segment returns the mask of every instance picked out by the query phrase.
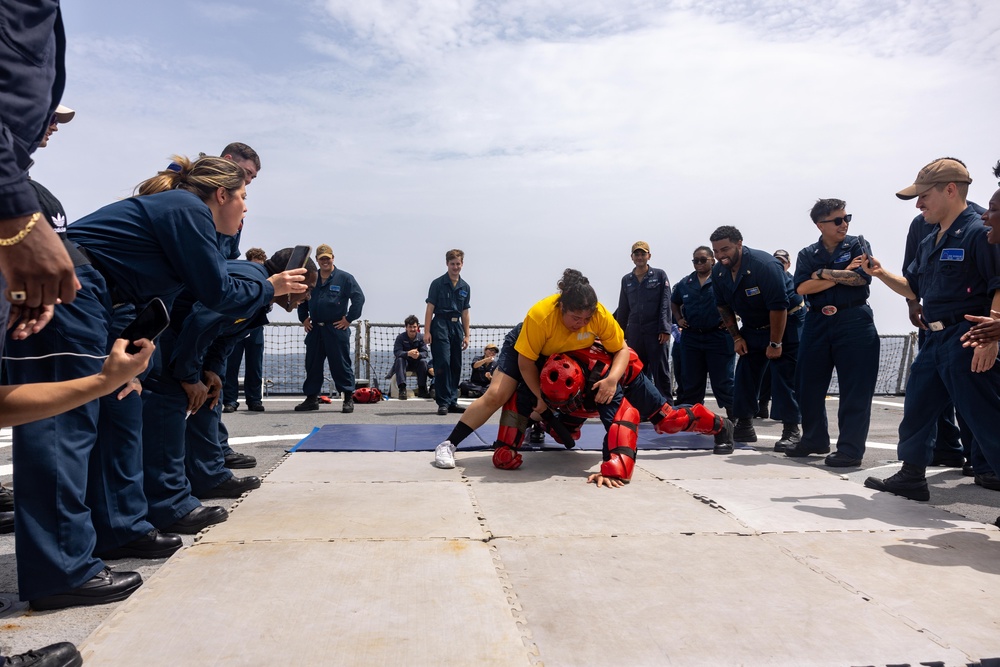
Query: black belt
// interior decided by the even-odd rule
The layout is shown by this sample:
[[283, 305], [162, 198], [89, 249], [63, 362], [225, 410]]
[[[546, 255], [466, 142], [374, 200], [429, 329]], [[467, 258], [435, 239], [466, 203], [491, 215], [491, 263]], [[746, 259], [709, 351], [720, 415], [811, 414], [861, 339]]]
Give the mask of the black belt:
[[811, 306], [810, 312], [820, 312], [825, 315], [828, 314], [822, 310], [831, 306], [836, 310], [830, 314], [835, 314], [839, 311], [864, 305], [867, 305], [867, 299], [858, 300], [852, 301], [842, 305], [834, 304], [828, 304], [824, 306]]
[[706, 328], [702, 328], [688, 327], [682, 330], [684, 332], [691, 332], [699, 334], [705, 334], [709, 333], [723, 331], [717, 325], [716, 327]]
[[925, 323], [931, 331], [940, 331], [948, 327], [969, 321], [965, 319], [965, 314], [958, 314]]

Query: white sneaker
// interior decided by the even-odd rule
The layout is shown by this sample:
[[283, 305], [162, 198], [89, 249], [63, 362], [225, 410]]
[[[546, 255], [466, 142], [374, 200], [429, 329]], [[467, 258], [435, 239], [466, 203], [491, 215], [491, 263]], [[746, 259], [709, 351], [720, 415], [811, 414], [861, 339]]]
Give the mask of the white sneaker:
[[439, 468], [450, 469], [455, 467], [455, 463], [454, 454], [457, 448], [447, 440], [437, 446], [435, 450], [435, 456], [434, 465]]

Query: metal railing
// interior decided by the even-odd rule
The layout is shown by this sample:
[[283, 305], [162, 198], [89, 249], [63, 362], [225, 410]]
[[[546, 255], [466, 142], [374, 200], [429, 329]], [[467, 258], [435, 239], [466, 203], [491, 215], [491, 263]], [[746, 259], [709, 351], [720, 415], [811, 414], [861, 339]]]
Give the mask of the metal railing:
[[[268, 395], [300, 394], [305, 377], [305, 332], [299, 323], [271, 323], [264, 328], [265, 346], [263, 375], [265, 379], [265, 390]], [[356, 377], [372, 380], [384, 388], [384, 379], [391, 369], [394, 360], [393, 347], [396, 337], [405, 330], [402, 323], [371, 322], [363, 320], [352, 323], [351, 350]], [[887, 395], [903, 395], [912, 360], [917, 352], [917, 333], [881, 336], [881, 352], [876, 393]], [[488, 343], [500, 345], [504, 336], [514, 325], [495, 324], [471, 325], [471, 338], [469, 347], [463, 352], [462, 363], [464, 370], [463, 377], [469, 373], [472, 360], [482, 354], [483, 347]], [[835, 373], [828, 393], [836, 395], [840, 392]], [[331, 396], [335, 391], [331, 379], [326, 377], [326, 387]]]

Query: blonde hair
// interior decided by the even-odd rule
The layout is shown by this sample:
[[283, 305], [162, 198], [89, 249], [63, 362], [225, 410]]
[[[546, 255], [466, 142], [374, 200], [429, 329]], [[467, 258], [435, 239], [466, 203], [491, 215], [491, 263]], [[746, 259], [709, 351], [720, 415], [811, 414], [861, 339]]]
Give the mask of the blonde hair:
[[186, 190], [193, 193], [203, 201], [208, 201], [220, 186], [232, 194], [245, 185], [245, 170], [230, 160], [217, 157], [202, 157], [193, 162], [187, 157], [175, 155], [171, 164], [165, 169], [136, 186], [134, 194], [142, 196], [178, 189]]

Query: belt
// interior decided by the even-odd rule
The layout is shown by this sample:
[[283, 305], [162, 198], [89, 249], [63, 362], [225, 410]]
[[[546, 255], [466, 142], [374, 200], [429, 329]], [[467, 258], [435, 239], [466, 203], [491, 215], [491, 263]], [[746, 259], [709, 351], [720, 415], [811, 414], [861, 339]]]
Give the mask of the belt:
[[313, 323], [314, 325], [322, 327], [327, 325], [334, 326], [339, 320], [338, 321], [322, 322], [315, 322]]
[[451, 322], [456, 322], [460, 321], [461, 317], [459, 316], [452, 316], [444, 314], [439, 314], [435, 315], [435, 319], [439, 318], [442, 319], [447, 320]]
[[[803, 302], [792, 308], [787, 310], [787, 314], [792, 314], [802, 309], [805, 303]], [[768, 322], [768, 324], [760, 326], [747, 326], [747, 328], [755, 330], [763, 330], [768, 329], [772, 326]]]
[[926, 323], [929, 330], [935, 332], [941, 331], [948, 327], [961, 323], [967, 322], [963, 313], [938, 320]]
[[867, 299], [857, 300], [840, 306], [836, 306], [831, 304], [822, 307], [817, 311], [824, 315], [829, 316], [835, 315], [837, 312], [867, 304]]
[[686, 327], [688, 328], [681, 330], [684, 332], [691, 332], [699, 334], [704, 334], [721, 331], [721, 327], [717, 326], [716, 327], [704, 328]]

